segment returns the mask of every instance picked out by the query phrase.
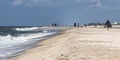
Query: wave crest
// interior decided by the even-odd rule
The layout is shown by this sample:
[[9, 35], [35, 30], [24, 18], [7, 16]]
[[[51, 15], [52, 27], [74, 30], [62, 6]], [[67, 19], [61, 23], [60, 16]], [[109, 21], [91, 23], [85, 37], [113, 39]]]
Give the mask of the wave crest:
[[16, 31], [31, 31], [39, 29], [39, 27], [29, 27], [25, 28], [15, 28]]

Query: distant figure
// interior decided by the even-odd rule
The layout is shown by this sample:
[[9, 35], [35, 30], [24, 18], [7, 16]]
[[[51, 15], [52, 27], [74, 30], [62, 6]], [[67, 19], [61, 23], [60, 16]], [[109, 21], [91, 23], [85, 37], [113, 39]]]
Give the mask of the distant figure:
[[83, 24], [81, 22], [80, 27], [83, 28]]
[[95, 28], [97, 28], [97, 24], [95, 24]]
[[78, 27], [81, 25], [78, 23], [77, 26]]
[[74, 27], [78, 26], [76, 25], [78, 24], [74, 23]]
[[55, 24], [54, 22], [54, 26], [57, 26], [56, 22]]
[[87, 28], [88, 25], [87, 24], [83, 24], [85, 25], [83, 26]]
[[57, 23], [51, 23], [53, 24], [49, 24], [52, 26], [58, 26]]
[[109, 28], [112, 28], [112, 25], [110, 21], [108, 19], [105, 24], [105, 27], [108, 28], [109, 31]]

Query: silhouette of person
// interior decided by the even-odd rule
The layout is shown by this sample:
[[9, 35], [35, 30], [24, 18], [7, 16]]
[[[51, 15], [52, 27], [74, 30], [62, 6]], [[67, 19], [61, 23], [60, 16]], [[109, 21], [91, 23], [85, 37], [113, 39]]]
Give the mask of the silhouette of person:
[[111, 22], [107, 19], [106, 23], [105, 24], [105, 25], [108, 29], [109, 31], [109, 28], [112, 28], [112, 26]]
[[81, 24], [77, 23], [77, 27], [79, 27], [79, 25]]
[[78, 24], [74, 23], [74, 27], [78, 26], [76, 25]]
[[56, 22], [55, 24], [54, 22], [54, 26], [57, 26]]

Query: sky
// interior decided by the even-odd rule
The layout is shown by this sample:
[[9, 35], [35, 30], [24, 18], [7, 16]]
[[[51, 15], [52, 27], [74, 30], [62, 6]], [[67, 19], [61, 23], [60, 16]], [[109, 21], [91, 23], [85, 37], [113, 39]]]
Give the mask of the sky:
[[82, 24], [89, 23], [99, 23], [97, 22], [103, 23], [108, 19], [112, 22], [120, 22], [120, 0], [0, 0], [0, 26], [35, 26], [48, 25], [52, 23], [55, 23], [63, 25], [71, 25], [75, 22], [84, 23]]

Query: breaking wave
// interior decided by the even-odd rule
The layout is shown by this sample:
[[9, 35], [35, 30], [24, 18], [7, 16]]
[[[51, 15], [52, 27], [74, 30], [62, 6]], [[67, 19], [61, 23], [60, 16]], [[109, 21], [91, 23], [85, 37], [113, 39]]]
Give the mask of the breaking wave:
[[16, 31], [30, 31], [39, 29], [41, 27], [27, 27], [23, 28], [15, 28]]

